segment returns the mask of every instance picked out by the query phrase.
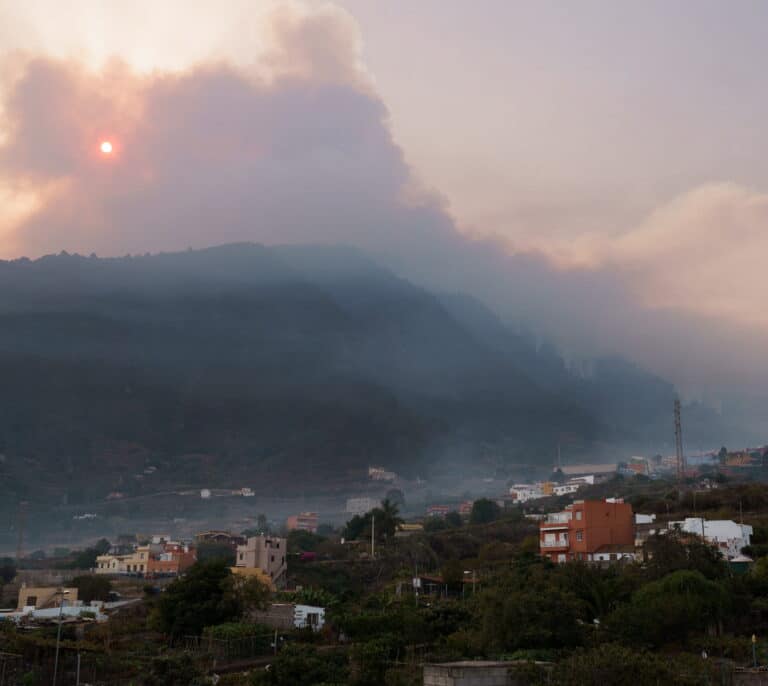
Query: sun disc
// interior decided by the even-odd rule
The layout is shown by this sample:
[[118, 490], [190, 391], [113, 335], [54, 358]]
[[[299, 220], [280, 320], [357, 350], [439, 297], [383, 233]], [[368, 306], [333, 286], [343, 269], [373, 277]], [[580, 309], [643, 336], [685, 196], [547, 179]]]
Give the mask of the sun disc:
[[103, 154], [111, 154], [113, 151], [113, 146], [111, 142], [107, 140], [101, 142], [100, 149]]

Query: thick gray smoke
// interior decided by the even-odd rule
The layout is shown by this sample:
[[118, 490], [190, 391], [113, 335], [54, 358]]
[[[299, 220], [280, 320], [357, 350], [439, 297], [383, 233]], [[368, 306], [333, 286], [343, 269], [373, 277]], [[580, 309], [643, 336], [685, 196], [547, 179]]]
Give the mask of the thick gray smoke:
[[[410, 280], [438, 289], [467, 291], [484, 299], [502, 315], [558, 342], [571, 355], [620, 353], [699, 393], [746, 387], [761, 388], [768, 379], [763, 320], [752, 324], [741, 310], [724, 320], [717, 307], [690, 307], [700, 289], [684, 295], [663, 287], [669, 270], [682, 269], [694, 283], [704, 277], [680, 256], [687, 245], [719, 238], [723, 217], [737, 227], [739, 236], [752, 235], [767, 215], [765, 198], [734, 188], [713, 185], [678, 201], [679, 206], [650, 218], [632, 237], [601, 246], [577, 245], [576, 259], [560, 264], [541, 253], [514, 253], [501, 241], [462, 236], [439, 198], [422, 190], [391, 135], [386, 107], [360, 68], [355, 28], [329, 14], [281, 16], [275, 50], [267, 58], [268, 72], [220, 63], [203, 64], [181, 72], [138, 74], [118, 61], [95, 73], [79, 63], [38, 56], [16, 60], [5, 85], [0, 156], [0, 194], [6, 209], [0, 215], [2, 250], [7, 256], [36, 256], [62, 250], [109, 255], [180, 249], [239, 241], [274, 243], [347, 243], [359, 246]], [[737, 304], [756, 292], [751, 274], [744, 291], [735, 289]], [[669, 232], [675, 235], [672, 254], [658, 246]], [[98, 152], [102, 139], [114, 143], [111, 156]]]

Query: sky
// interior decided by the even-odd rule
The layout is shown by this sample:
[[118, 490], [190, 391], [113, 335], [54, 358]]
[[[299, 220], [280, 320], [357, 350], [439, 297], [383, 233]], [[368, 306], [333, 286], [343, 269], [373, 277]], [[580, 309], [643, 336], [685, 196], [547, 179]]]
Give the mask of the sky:
[[[762, 272], [768, 245], [768, 94], [764, 86], [766, 3], [756, 1], [649, 0], [644, 3], [534, 0], [386, 0], [292, 1], [0, 0], [0, 257], [36, 256], [62, 250], [109, 255], [197, 247], [236, 240], [351, 243], [369, 251], [404, 276], [435, 289], [471, 291], [507, 318], [556, 341], [569, 356], [622, 353], [702, 397], [733, 389], [758, 391], [768, 384], [768, 282]], [[110, 156], [98, 152], [102, 139], [114, 143]]]

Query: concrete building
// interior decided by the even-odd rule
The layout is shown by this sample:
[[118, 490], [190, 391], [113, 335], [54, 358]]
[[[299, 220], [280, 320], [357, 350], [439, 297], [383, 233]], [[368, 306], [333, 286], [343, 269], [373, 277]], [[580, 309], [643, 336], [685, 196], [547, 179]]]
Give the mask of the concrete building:
[[423, 524], [419, 523], [412, 523], [404, 522], [399, 524], [395, 533], [395, 538], [402, 538], [421, 533], [423, 532], [424, 528]]
[[474, 503], [472, 500], [462, 501], [459, 506], [458, 511], [461, 516], [470, 516]]
[[255, 622], [280, 630], [288, 631], [295, 628], [311, 628], [314, 632], [322, 629], [325, 623], [325, 608], [294, 603], [272, 603], [266, 610], [256, 610], [251, 613], [251, 619]]
[[129, 574], [144, 575], [148, 570], [148, 566], [151, 554], [150, 545], [136, 547], [134, 551], [128, 554], [120, 555], [107, 554], [98, 556], [96, 560], [95, 573], [100, 574]]
[[509, 488], [509, 493], [514, 503], [523, 503], [535, 499], [543, 497], [545, 495], [540, 484], [515, 484]]
[[568, 483], [555, 485], [553, 488], [553, 495], [560, 496], [571, 494], [577, 492], [582, 485], [583, 484], [578, 483], [574, 483], [566, 482]]
[[382, 481], [391, 482], [396, 480], [397, 474], [382, 467], [368, 467], [368, 473], [369, 479], [376, 481]]
[[[520, 662], [508, 661], [497, 662], [477, 660], [435, 664], [425, 664], [423, 668], [423, 686], [522, 686], [529, 680], [515, 678], [514, 667]], [[545, 663], [533, 663], [545, 674], [552, 666]]]
[[195, 535], [195, 541], [199, 544], [209, 543], [226, 544], [232, 547], [234, 552], [237, 546], [245, 544], [246, 540], [244, 536], [233, 534], [229, 531], [215, 530], [208, 530], [210, 531], [201, 532]]
[[380, 501], [374, 498], [366, 497], [356, 497], [347, 499], [346, 504], [346, 512], [349, 514], [358, 515], [362, 515], [380, 506]]
[[153, 543], [142, 546], [138, 546], [130, 553], [117, 555], [113, 554], [100, 555], [96, 558], [95, 574], [114, 575], [128, 575], [147, 576], [151, 575], [170, 576], [179, 575], [196, 562], [196, 549], [189, 545], [169, 541], [161, 543]]
[[611, 545], [634, 546], [635, 539], [634, 528], [634, 518], [631, 506], [619, 499], [589, 501], [577, 500], [563, 511], [549, 514], [545, 520], [540, 523], [540, 555], [550, 558], [554, 562], [565, 562], [575, 560], [594, 561], [594, 556], [601, 547]]
[[635, 561], [638, 557], [635, 545], [613, 544], [607, 544], [597, 549], [592, 555], [592, 562], [598, 563], [611, 564], [624, 561], [629, 562]]
[[312, 533], [316, 533], [319, 525], [319, 518], [318, 513], [312, 512], [302, 512], [297, 515], [293, 515], [287, 518], [286, 527], [288, 531], [298, 530], [303, 531], [307, 531]]
[[676, 529], [682, 532], [700, 536], [719, 550], [723, 556], [730, 560], [740, 555], [743, 547], [750, 545], [753, 527], [737, 523], [731, 520], [707, 520], [702, 518], [694, 517], [679, 521], [674, 521], [669, 524], [670, 529]]
[[269, 578], [276, 588], [284, 587], [287, 568], [286, 558], [287, 550], [287, 539], [268, 536], [249, 537], [244, 545], [238, 545], [236, 553], [236, 567], [250, 569], [257, 568], [263, 571]]
[[95, 574], [113, 575], [124, 573], [125, 566], [122, 562], [123, 555], [104, 554], [97, 556], [94, 570]]
[[597, 480], [601, 475], [609, 476], [613, 474], [617, 471], [617, 463], [583, 463], [581, 464], [575, 464], [563, 465], [560, 470], [567, 476], [572, 476], [593, 475]]
[[78, 600], [78, 592], [77, 588], [45, 587], [33, 587], [22, 584], [18, 595], [17, 610], [22, 612], [25, 608], [40, 609], [58, 608], [62, 601], [64, 605], [74, 605]]

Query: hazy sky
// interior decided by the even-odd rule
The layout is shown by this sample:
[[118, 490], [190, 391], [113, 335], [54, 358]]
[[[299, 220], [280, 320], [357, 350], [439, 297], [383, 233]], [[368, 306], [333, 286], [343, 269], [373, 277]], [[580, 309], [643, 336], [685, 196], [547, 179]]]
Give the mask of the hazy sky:
[[[710, 389], [726, 382], [759, 387], [768, 381], [768, 307], [763, 262], [768, 248], [768, 97], [765, 83], [767, 4], [761, 1], [664, 0], [551, 2], [544, 0], [340, 0], [336, 3], [241, 0], [111, 0], [0, 0], [0, 199], [0, 256], [36, 255], [65, 249], [104, 254], [199, 246], [230, 240], [353, 242], [373, 251], [407, 276], [437, 287], [467, 289], [579, 353], [622, 351], [692, 389]], [[108, 160], [97, 152], [103, 138], [114, 140], [115, 152]]]

